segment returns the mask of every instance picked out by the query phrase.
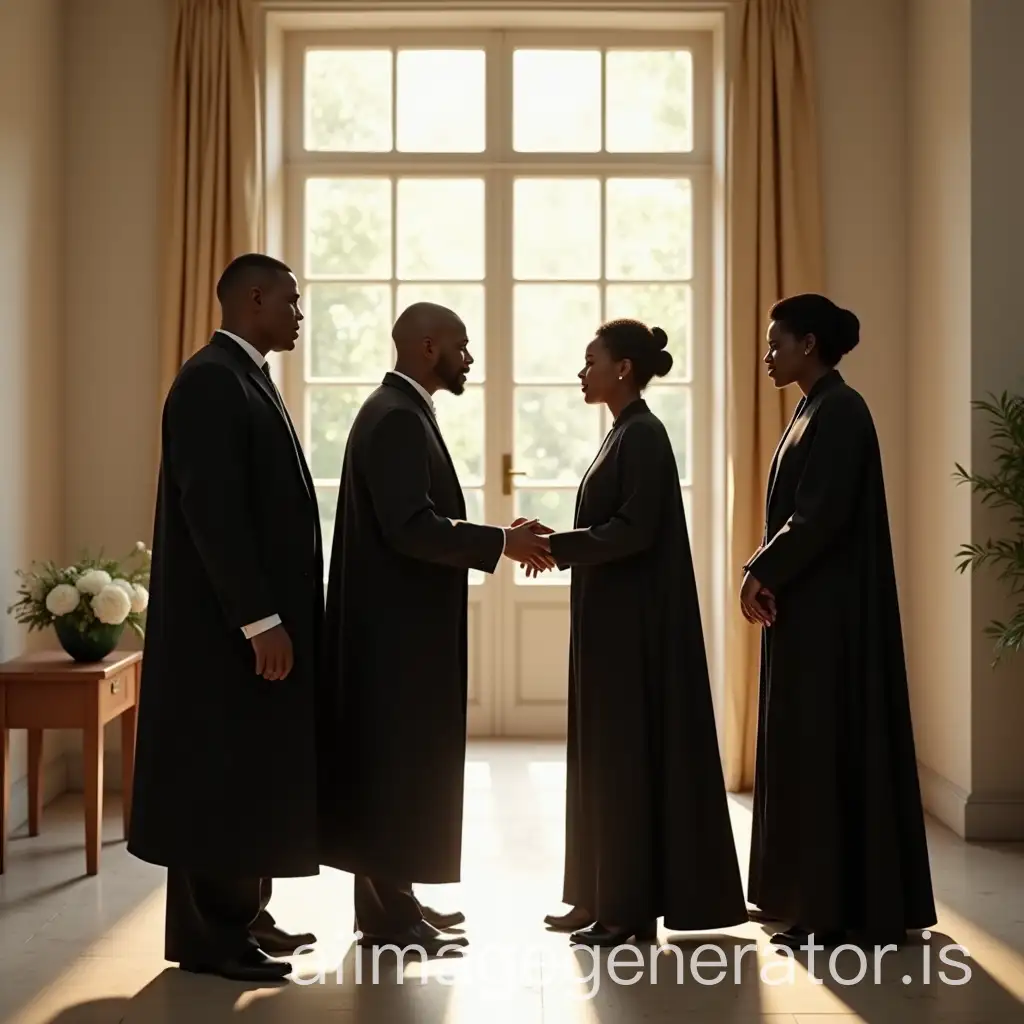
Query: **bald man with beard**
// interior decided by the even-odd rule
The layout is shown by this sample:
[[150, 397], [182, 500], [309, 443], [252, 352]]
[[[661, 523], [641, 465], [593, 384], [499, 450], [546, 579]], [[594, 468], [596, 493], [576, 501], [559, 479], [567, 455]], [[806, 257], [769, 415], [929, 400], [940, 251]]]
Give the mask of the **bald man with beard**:
[[464, 936], [446, 933], [427, 920], [412, 891], [412, 883], [452, 883], [460, 880], [464, 773], [467, 729], [467, 606], [469, 569], [493, 574], [502, 558], [550, 569], [540, 523], [526, 523], [508, 528], [467, 523], [464, 495], [436, 419], [432, 397], [439, 389], [462, 395], [472, 362], [465, 325], [452, 310], [426, 302], [406, 308], [393, 327], [397, 366], [365, 402], [352, 424], [342, 466], [325, 616], [325, 648], [318, 695], [318, 792], [322, 864], [353, 873], [355, 906], [361, 944], [415, 947], [432, 956], [467, 944]]

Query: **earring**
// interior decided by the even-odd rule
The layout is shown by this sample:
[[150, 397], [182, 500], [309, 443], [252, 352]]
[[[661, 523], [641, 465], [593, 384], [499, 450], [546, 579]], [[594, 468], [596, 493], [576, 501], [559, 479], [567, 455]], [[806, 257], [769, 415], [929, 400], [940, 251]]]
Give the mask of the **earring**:
[[623, 375], [620, 374], [618, 377], [618, 378], [620, 381], [623, 380]]

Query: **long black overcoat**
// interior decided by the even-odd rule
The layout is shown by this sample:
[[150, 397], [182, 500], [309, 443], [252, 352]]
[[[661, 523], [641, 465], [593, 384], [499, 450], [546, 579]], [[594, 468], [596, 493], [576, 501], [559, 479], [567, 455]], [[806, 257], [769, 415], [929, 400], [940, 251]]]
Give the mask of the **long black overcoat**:
[[319, 779], [322, 863], [338, 869], [399, 882], [447, 883], [460, 880], [468, 691], [468, 570], [494, 571], [504, 552], [503, 529], [467, 523], [464, 494], [432, 410], [410, 382], [391, 372], [360, 409], [351, 428], [342, 467], [327, 596], [324, 651], [318, 714], [320, 762]]
[[[316, 830], [314, 687], [323, 615], [323, 556], [315, 491], [295, 430], [274, 385], [234, 339], [220, 333], [183, 365], [166, 398], [162, 422], [162, 452], [154, 530], [150, 601], [142, 671], [129, 851], [146, 861], [196, 872], [252, 877], [299, 876], [318, 873]], [[255, 653], [241, 627], [279, 614], [294, 646], [294, 669], [285, 681], [269, 681], [255, 674]]]

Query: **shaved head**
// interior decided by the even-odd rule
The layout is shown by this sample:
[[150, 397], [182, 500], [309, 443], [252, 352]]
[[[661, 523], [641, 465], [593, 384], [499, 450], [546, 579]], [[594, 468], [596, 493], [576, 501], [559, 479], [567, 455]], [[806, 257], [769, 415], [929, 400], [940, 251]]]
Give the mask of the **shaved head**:
[[438, 304], [426, 301], [413, 303], [403, 311], [395, 322], [392, 333], [397, 355], [396, 369], [420, 383], [432, 393], [440, 387], [459, 395], [464, 390], [466, 373], [473, 360], [468, 351], [468, 341], [465, 324], [453, 310]]
[[462, 326], [461, 319], [449, 308], [430, 302], [417, 302], [406, 308], [400, 315], [393, 326], [392, 337], [398, 350], [419, 344], [426, 338], [436, 338], [439, 334]]

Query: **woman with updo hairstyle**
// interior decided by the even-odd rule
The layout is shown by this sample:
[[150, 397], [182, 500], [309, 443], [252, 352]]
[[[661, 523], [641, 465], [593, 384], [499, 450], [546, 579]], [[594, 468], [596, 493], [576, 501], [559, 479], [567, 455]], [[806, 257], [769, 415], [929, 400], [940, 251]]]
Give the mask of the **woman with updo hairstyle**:
[[818, 294], [786, 298], [770, 310], [765, 365], [777, 388], [797, 386], [803, 395], [776, 451], [767, 481], [766, 524], [761, 545], [747, 563], [739, 597], [743, 616], [762, 630], [754, 800], [748, 890], [754, 920], [783, 924], [771, 941], [794, 948], [812, 940], [828, 947], [845, 941], [900, 942], [908, 930], [931, 927], [936, 919], [918, 776], [881, 455], [872, 417], [863, 397], [845, 382], [836, 365], [859, 343], [858, 317]]
[[587, 347], [580, 379], [584, 402], [607, 406], [615, 420], [579, 488], [573, 529], [549, 535], [550, 553], [559, 568], [571, 568], [571, 618], [568, 693], [566, 835], [563, 898], [573, 909], [545, 919], [553, 929], [571, 932], [572, 942], [594, 947], [655, 940], [660, 916], [669, 930], [697, 930], [728, 927], [748, 920], [719, 754], [698, 596], [677, 467], [667, 430], [641, 397], [652, 377], [666, 375], [673, 366], [665, 332], [628, 319], [602, 325]]

